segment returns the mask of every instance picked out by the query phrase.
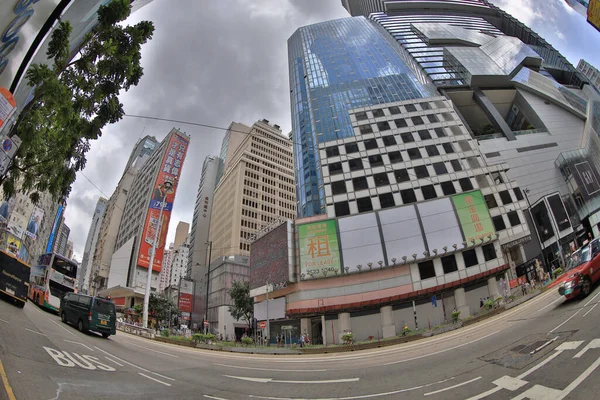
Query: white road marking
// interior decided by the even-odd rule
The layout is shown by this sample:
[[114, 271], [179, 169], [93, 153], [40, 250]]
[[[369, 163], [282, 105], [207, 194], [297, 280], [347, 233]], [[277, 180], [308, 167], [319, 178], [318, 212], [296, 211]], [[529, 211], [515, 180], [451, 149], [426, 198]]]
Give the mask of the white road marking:
[[38, 332], [27, 328], [24, 329], [26, 330], [33, 333], [43, 336], [46, 336], [47, 338], [47, 335], [43, 333]]
[[466, 343], [451, 347], [446, 349], [431, 353], [403, 360], [391, 362], [384, 364], [384, 366], [407, 362], [443, 353], [459, 348], [463, 347], [482, 340], [500, 332], [500, 329], [487, 335], [471, 341]]
[[225, 375], [224, 376], [229, 378], [247, 381], [261, 383], [278, 383], [301, 384], [320, 384], [343, 383], [354, 382], [359, 381], [359, 378], [349, 378], [329, 380], [313, 380], [309, 381], [305, 380], [276, 380], [272, 378], [263, 378], [245, 377]]
[[275, 372], [325, 372], [328, 370], [326, 369], [309, 369], [305, 370], [291, 369], [270, 369], [266, 368], [248, 367], [231, 365], [215, 363], [214, 365], [222, 366], [223, 367], [243, 369], [252, 370], [268, 371]]
[[562, 352], [563, 351], [555, 351], [554, 353], [542, 361], [523, 373], [518, 376], [517, 375], [517, 379], [522, 379], [534, 372], [536, 371], [550, 362], [555, 358], [559, 356]]
[[593, 339], [579, 352], [572, 358], [579, 358], [586, 352], [590, 349], [593, 349], [600, 348], [600, 339]]
[[96, 346], [94, 346], [96, 349], [104, 353], [112, 358], [119, 360], [121, 362], [129, 365], [139, 369], [145, 372], [157, 375], [167, 379], [175, 380], [159, 374], [158, 374], [152, 371], [146, 369], [130, 362], [113, 355], [110, 353]]
[[55, 321], [51, 319], [49, 320], [70, 334], [75, 337], [78, 337], [72, 331], [66, 328]]
[[548, 341], [541, 345], [537, 348], [530, 352], [531, 355], [533, 355], [554, 342], [558, 339], [559, 339], [559, 336], [556, 336], [556, 337]]
[[471, 383], [479, 380], [483, 377], [480, 376], [478, 377], [449, 387], [426, 393], [425, 392], [424, 396], [428, 396], [440, 393], [457, 388]]
[[555, 348], [556, 351], [575, 350], [585, 341], [571, 341], [569, 342], [564, 342], [560, 344], [557, 348]]
[[[354, 400], [394, 395], [397, 394], [412, 391], [439, 384], [455, 379], [455, 376], [450, 378], [439, 381], [404, 389], [399, 389], [399, 390], [381, 393], [354, 396], [334, 398], [330, 398], [320, 399], [321, 400]], [[284, 398], [263, 396], [255, 395], [249, 395], [250, 398], [255, 398], [269, 400], [302, 400], [300, 399]]]
[[123, 367], [124, 365], [108, 357], [104, 357], [108, 360], [119, 366]]
[[85, 347], [91, 351], [95, 351], [93, 349], [83, 343], [79, 342], [71, 341], [72, 340], [63, 339], [64, 341], [75, 344], [78, 344], [84, 347]]
[[600, 358], [599, 358], [570, 384], [563, 390], [557, 400], [561, 400], [568, 396], [571, 392], [587, 378], [594, 370], [600, 366]]
[[560, 395], [561, 391], [556, 389], [550, 388], [540, 385], [534, 385], [534, 386], [518, 396], [513, 398], [512, 400], [522, 400], [526, 399], [531, 400], [545, 400], [556, 399]]
[[549, 307], [560, 300], [564, 300], [564, 297], [560, 296], [562, 297], [560, 297], [543, 307], [539, 310], [537, 311], [540, 312]]
[[140, 372], [139, 375], [143, 376], [149, 379], [162, 384], [166, 386], [171, 386], [171, 384], [164, 382], [149, 376], [145, 374]]
[[583, 310], [583, 308], [580, 308], [572, 315], [563, 322], [550, 331], [549, 330], [549, 334], [554, 332], [558, 329], [564, 325], [568, 322]]
[[165, 355], [176, 358], [179, 358], [179, 356], [168, 353], [142, 346], [129, 342], [128, 343], [128, 344], [150, 351]]
[[469, 398], [466, 400], [478, 400], [482, 399], [486, 397], [502, 390], [503, 388], [499, 386], [496, 387], [485, 392], [479, 394], [475, 396]]
[[591, 308], [589, 308], [591, 309], [587, 311], [582, 317], [585, 317], [598, 306], [599, 303], [597, 303]]
[[0, 321], [5, 323], [10, 324], [10, 322], [0, 318]]
[[515, 391], [520, 389], [528, 384], [528, 382], [520, 379], [515, 378], [508, 376], [504, 376], [492, 382], [495, 386], [496, 385], [501, 388], [506, 389], [510, 391]]
[[209, 399], [218, 400], [229, 400], [227, 399], [223, 399], [225, 398], [217, 397], [208, 395], [204, 395], [202, 396]]
[[155, 375], [168, 380], [175, 381], [175, 379], [165, 376], [155, 372], [151, 372]]

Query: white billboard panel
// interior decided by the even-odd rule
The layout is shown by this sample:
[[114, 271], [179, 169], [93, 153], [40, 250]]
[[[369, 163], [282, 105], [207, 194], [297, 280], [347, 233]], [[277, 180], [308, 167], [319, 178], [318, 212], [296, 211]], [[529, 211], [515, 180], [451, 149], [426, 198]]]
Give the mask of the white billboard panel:
[[392, 258], [396, 258], [396, 264], [404, 263], [402, 257], [406, 255], [408, 263], [413, 260], [412, 254], [417, 254], [417, 259], [424, 258], [423, 253], [426, 249], [421, 228], [414, 205], [406, 206], [384, 210], [379, 212], [379, 217], [382, 228], [383, 236], [388, 259], [388, 264], [393, 265]]
[[460, 245], [463, 239], [460, 227], [450, 198], [444, 198], [421, 203], [417, 205], [419, 211], [429, 250], [431, 253], [435, 248], [441, 253], [443, 246], [452, 247], [452, 244]]
[[357, 265], [362, 265], [362, 270], [368, 270], [367, 263], [371, 262], [378, 267], [377, 261], [384, 261], [383, 252], [376, 215], [375, 212], [338, 219], [338, 223], [340, 235], [340, 247], [344, 264], [343, 267], [349, 267], [348, 272], [358, 272]]
[[[285, 318], [286, 304], [286, 298], [284, 297], [274, 299], [270, 299], [268, 303], [269, 315], [270, 320], [276, 319], [280, 319]], [[254, 303], [254, 317], [259, 321], [263, 321], [267, 319], [267, 303], [268, 302], [264, 301], [259, 303]]]

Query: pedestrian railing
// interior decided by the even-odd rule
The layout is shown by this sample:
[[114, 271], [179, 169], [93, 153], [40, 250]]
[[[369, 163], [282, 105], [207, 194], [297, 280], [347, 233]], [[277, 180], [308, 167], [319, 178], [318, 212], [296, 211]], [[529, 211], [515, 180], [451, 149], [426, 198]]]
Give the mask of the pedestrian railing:
[[155, 330], [151, 328], [145, 328], [133, 324], [122, 322], [117, 322], [117, 329], [125, 332], [148, 338], [154, 338], [155, 334]]

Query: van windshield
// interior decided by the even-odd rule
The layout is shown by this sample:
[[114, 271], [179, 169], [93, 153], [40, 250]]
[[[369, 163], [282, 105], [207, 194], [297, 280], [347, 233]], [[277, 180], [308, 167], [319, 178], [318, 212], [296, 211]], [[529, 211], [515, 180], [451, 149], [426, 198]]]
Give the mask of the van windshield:
[[115, 307], [113, 303], [109, 301], [97, 298], [96, 298], [94, 302], [93, 310], [100, 313], [114, 315], [115, 313]]

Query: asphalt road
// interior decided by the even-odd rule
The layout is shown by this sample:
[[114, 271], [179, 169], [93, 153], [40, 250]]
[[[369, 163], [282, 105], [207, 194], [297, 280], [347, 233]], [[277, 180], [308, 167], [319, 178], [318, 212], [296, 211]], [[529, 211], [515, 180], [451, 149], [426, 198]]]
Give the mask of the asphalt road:
[[585, 299], [565, 303], [554, 288], [524, 304], [478, 324], [427, 339], [402, 345], [352, 353], [299, 356], [274, 356], [221, 353], [168, 345], [121, 333], [107, 339], [94, 334], [81, 334], [74, 327], [63, 324], [57, 316], [45, 312], [28, 303], [23, 310], [0, 300], [0, 357], [13, 397], [0, 387], [0, 399], [192, 399], [389, 399], [407, 398], [432, 399], [600, 399], [600, 306], [600, 287]]

